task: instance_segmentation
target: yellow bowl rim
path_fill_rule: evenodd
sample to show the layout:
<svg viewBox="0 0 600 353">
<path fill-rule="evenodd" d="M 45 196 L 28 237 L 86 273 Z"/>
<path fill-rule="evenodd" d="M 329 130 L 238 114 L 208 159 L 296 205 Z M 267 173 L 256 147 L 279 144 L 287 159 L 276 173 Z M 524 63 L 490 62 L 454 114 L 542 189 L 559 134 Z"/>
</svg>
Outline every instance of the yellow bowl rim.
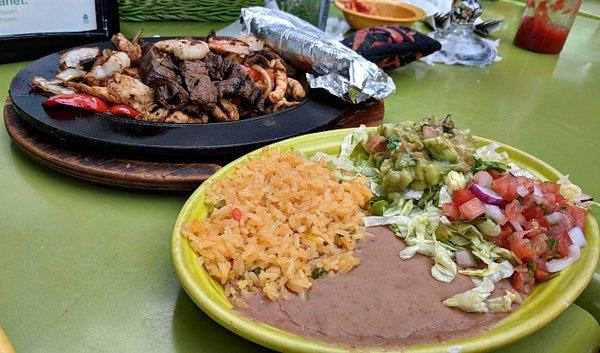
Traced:
<svg viewBox="0 0 600 353">
<path fill-rule="evenodd" d="M 245 161 L 248 157 L 260 153 L 261 148 L 247 154 L 229 163 L 214 174 L 195 190 L 186 202 L 179 214 L 172 233 L 171 246 L 171 253 L 174 267 L 184 289 L 193 301 L 209 316 L 221 325 L 242 337 L 269 348 L 280 351 L 309 353 L 380 352 L 377 348 L 358 349 L 332 345 L 328 343 L 303 337 L 278 329 L 266 324 L 252 321 L 221 305 L 209 296 L 195 279 L 186 264 L 181 246 L 190 248 L 189 241 L 180 235 L 180 229 L 206 187 L 241 162 Z M 587 258 L 588 265 L 571 280 L 571 285 L 560 294 L 562 305 L 547 306 L 537 315 L 526 318 L 514 326 L 485 339 L 481 337 L 485 332 L 472 336 L 443 342 L 411 346 L 400 350 L 386 349 L 385 352 L 426 353 L 440 352 L 442 350 L 449 352 L 478 352 L 501 347 L 535 332 L 561 314 L 583 291 L 591 279 L 595 271 L 600 253 L 600 247 L 589 244 L 583 249 L 588 253 Z M 327 138 L 340 140 L 354 129 L 347 128 L 304 135 L 278 142 L 268 146 L 273 148 L 291 146 L 297 143 L 316 141 Z M 502 149 L 510 154 L 520 155 L 524 159 L 539 165 L 538 169 L 545 169 L 556 177 L 564 175 L 553 167 L 531 155 L 508 145 L 498 142 Z M 593 243 L 597 245 L 600 235 L 597 221 L 592 214 L 588 213 L 585 227 L 590 229 L 589 236 L 594 238 Z M 486 143 L 497 142 L 491 139 L 474 136 L 478 142 Z M 517 310 L 498 324 L 509 319 Z M 376 128 L 368 128 L 372 131 Z"/>
<path fill-rule="evenodd" d="M 377 2 L 404 8 L 408 9 L 415 12 L 415 16 L 409 17 L 392 17 L 378 16 L 361 13 L 357 11 L 349 10 L 345 8 L 341 4 L 341 0 L 335 0 L 334 2 L 335 6 L 339 8 L 345 14 L 349 14 L 357 17 L 388 22 L 395 22 L 399 23 L 408 22 L 414 22 L 419 21 L 426 17 L 427 15 L 425 11 L 418 7 L 410 4 L 400 3 L 393 1 L 379 0 Z"/>
</svg>

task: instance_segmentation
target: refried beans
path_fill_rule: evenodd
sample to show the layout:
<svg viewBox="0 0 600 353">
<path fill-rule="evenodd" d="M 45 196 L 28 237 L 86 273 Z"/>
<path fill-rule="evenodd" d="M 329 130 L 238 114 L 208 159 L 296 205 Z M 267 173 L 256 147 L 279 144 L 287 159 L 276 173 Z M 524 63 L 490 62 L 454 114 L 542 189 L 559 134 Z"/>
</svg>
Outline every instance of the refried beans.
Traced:
<svg viewBox="0 0 600 353">
<path fill-rule="evenodd" d="M 473 335 L 489 329 L 510 314 L 506 313 L 468 313 L 444 306 L 441 301 L 455 294 L 473 288 L 475 284 L 467 277 L 459 274 L 450 284 L 437 281 L 430 276 L 431 260 L 420 254 L 409 260 L 401 260 L 397 254 L 406 246 L 394 233 L 385 227 L 376 227 L 368 229 L 372 235 L 362 241 L 356 254 L 362 262 L 347 274 L 323 278 L 314 282 L 305 299 L 293 294 L 289 300 L 269 301 L 261 292 L 241 298 L 248 305 L 234 308 L 237 312 L 255 321 L 265 323 L 299 335 L 343 346 L 358 347 L 379 347 L 400 348 L 416 344 L 439 342 Z M 506 289 L 513 290 L 508 281 L 504 280 L 496 284 L 496 289 L 491 297 L 502 295 Z"/>
</svg>

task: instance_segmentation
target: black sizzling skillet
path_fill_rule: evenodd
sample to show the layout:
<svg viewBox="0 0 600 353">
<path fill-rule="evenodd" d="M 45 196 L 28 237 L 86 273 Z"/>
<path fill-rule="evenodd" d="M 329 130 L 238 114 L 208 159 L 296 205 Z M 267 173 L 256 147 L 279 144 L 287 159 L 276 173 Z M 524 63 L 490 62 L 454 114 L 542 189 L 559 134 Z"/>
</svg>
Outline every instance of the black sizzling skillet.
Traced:
<svg viewBox="0 0 600 353">
<path fill-rule="evenodd" d="M 70 108 L 47 109 L 42 106 L 42 102 L 47 98 L 44 94 L 31 90 L 29 84 L 33 76 L 41 76 L 50 80 L 57 74 L 59 57 L 62 51 L 44 57 L 31 63 L 18 73 L 12 81 L 9 94 L 19 115 L 27 122 L 36 128 L 66 143 L 78 145 L 83 148 L 134 156 L 146 156 L 152 158 L 176 157 L 183 158 L 198 158 L 214 156 L 236 155 L 269 143 L 320 129 L 330 124 L 350 106 L 346 103 L 322 90 L 311 90 L 306 98 L 298 105 L 273 114 L 260 116 L 238 121 L 200 124 L 151 123 Z M 115 48 L 109 41 L 86 45 L 104 48 Z M 154 42 L 168 38 L 147 38 L 143 40 Z"/>
</svg>

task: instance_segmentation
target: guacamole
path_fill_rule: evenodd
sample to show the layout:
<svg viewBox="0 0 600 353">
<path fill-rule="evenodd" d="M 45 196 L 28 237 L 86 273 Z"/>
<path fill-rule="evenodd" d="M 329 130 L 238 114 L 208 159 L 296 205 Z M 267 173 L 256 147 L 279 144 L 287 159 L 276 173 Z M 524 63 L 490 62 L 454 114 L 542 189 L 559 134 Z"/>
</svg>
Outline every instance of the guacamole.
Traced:
<svg viewBox="0 0 600 353">
<path fill-rule="evenodd" d="M 444 183 L 445 176 L 451 171 L 466 173 L 470 171 L 474 162 L 473 155 L 475 144 L 467 129 L 456 129 L 450 116 L 440 120 L 433 117 L 418 123 L 407 121 L 396 124 L 384 124 L 380 126 L 375 134 L 370 135 L 364 146 L 365 150 L 370 154 L 369 162 L 380 170 L 380 179 L 377 184 L 382 185 L 380 199 L 392 202 L 404 196 L 408 191 L 428 193 L 434 195 Z"/>
</svg>

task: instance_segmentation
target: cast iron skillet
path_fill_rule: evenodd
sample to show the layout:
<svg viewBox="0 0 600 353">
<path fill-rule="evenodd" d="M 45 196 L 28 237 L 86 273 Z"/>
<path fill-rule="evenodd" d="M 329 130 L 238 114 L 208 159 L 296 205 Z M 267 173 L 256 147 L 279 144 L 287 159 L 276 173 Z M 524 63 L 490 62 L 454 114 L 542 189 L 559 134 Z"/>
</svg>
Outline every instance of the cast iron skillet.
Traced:
<svg viewBox="0 0 600 353">
<path fill-rule="evenodd" d="M 311 90 L 306 98 L 298 105 L 276 113 L 237 121 L 199 124 L 152 123 L 71 108 L 47 109 L 41 105 L 48 96 L 31 90 L 29 84 L 33 76 L 41 76 L 48 79 L 54 78 L 58 69 L 59 52 L 44 57 L 31 63 L 18 73 L 12 81 L 9 94 L 16 110 L 23 119 L 36 128 L 66 143 L 104 152 L 115 152 L 121 155 L 159 157 L 179 157 L 200 158 L 210 156 L 236 155 L 269 143 L 320 129 L 331 123 L 348 108 L 348 104 L 322 90 Z M 115 48 L 109 41 L 86 45 L 103 48 Z M 168 38 L 145 38 L 144 40 L 154 42 Z"/>
</svg>

